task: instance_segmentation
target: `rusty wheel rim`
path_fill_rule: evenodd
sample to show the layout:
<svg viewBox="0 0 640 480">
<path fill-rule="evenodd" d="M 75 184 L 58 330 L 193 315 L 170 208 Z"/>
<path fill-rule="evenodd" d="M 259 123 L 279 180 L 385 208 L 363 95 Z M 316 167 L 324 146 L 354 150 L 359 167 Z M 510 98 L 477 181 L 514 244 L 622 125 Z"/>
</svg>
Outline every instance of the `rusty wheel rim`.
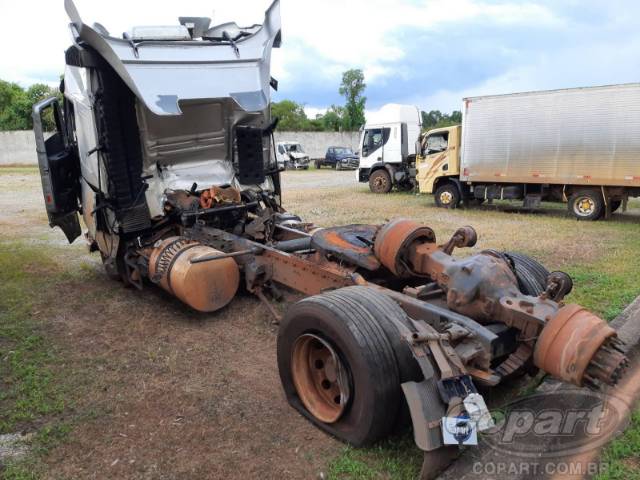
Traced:
<svg viewBox="0 0 640 480">
<path fill-rule="evenodd" d="M 589 216 L 594 212 L 595 208 L 595 204 L 594 200 L 589 197 L 580 197 L 576 199 L 574 205 L 574 209 L 578 215 L 583 216 Z"/>
<path fill-rule="evenodd" d="M 374 179 L 374 185 L 377 190 L 383 190 L 387 188 L 387 179 L 383 176 L 378 176 L 378 177 Z"/>
<path fill-rule="evenodd" d="M 342 416 L 346 409 L 350 396 L 349 377 L 346 369 L 333 347 L 325 340 L 313 334 L 304 334 L 296 339 L 293 347 L 291 364 L 293 381 L 300 400 L 311 414 L 319 420 L 325 423 L 334 423 Z"/>
</svg>

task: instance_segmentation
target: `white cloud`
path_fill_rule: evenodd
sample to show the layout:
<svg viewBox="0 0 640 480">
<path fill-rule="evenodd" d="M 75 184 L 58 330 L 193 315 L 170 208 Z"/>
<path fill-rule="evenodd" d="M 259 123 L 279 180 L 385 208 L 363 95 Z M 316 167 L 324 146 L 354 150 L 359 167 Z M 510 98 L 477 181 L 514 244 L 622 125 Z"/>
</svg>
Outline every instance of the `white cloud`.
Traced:
<svg viewBox="0 0 640 480">
<path fill-rule="evenodd" d="M 450 24 L 474 18 L 499 23 L 534 22 L 538 24 L 550 24 L 558 21 L 547 8 L 527 2 L 494 4 L 479 0 L 425 0 L 419 3 L 400 0 L 393 2 L 386 0 L 326 0 L 322 2 L 311 0 L 282 1 L 283 40 L 286 47 L 273 53 L 273 72 L 279 79 L 302 83 L 308 74 L 337 82 L 342 71 L 354 67 L 363 68 L 369 83 L 379 81 L 397 72 L 388 65 L 405 57 L 406 46 L 394 37 L 394 32 L 407 28 L 448 28 Z M 0 56 L 0 77 L 28 84 L 35 80 L 52 80 L 63 67 L 63 52 L 69 44 L 68 23 L 62 0 L 19 1 L 0 0 L 0 42 L 3 50 Z M 178 2 L 160 2 L 149 0 L 112 0 L 108 3 L 89 0 L 75 0 L 83 20 L 88 23 L 100 22 L 113 34 L 118 36 L 134 25 L 175 24 L 179 15 L 213 16 L 213 24 L 233 20 L 241 24 L 260 23 L 270 0 L 221 1 L 213 4 L 211 0 L 182 0 Z M 310 65 L 312 58 L 315 71 L 299 72 L 299 65 Z"/>
<path fill-rule="evenodd" d="M 69 20 L 64 9 L 63 0 L 0 0 L 0 43 L 2 50 L 0 57 L 0 78 L 18 82 L 26 86 L 32 83 L 58 79 L 64 68 L 64 50 L 72 43 L 68 28 Z M 98 2 L 91 0 L 74 0 L 78 10 L 85 23 L 101 22 L 115 37 L 135 25 L 150 25 L 177 24 L 180 15 L 212 16 L 215 24 L 234 20 L 241 24 L 262 23 L 265 11 L 270 4 L 269 0 L 243 0 L 241 8 L 238 2 L 215 2 L 211 0 L 181 0 L 177 2 L 162 2 L 147 0 L 111 0 L 107 2 Z"/>
<path fill-rule="evenodd" d="M 526 2 L 494 4 L 479 0 L 425 0 L 419 3 L 406 1 L 370 0 L 326 0 L 317 4 L 299 0 L 283 5 L 283 38 L 304 46 L 305 55 L 314 55 L 322 59 L 323 68 L 313 73 L 335 81 L 338 74 L 348 68 L 363 68 L 369 83 L 383 80 L 387 76 L 397 72 L 388 65 L 404 58 L 407 47 L 396 38 L 398 32 L 408 28 L 429 29 L 447 29 L 453 24 L 469 20 L 502 24 L 517 24 L 558 25 L 562 22 L 546 7 Z M 291 70 L 297 62 L 297 52 L 290 56 L 287 48 L 283 53 L 284 70 Z"/>
</svg>

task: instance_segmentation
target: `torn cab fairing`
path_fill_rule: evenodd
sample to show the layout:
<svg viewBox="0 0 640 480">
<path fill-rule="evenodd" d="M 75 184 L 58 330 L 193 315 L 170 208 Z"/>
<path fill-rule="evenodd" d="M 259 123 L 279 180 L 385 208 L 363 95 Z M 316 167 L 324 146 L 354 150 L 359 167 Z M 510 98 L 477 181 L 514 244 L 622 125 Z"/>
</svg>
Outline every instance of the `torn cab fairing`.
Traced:
<svg viewBox="0 0 640 480">
<path fill-rule="evenodd" d="M 206 39 L 177 41 L 117 38 L 108 35 L 103 27 L 89 26 L 83 22 L 72 0 L 65 0 L 65 7 L 72 22 L 70 27 L 76 41 L 90 46 L 109 64 L 135 95 L 156 115 L 177 115 L 181 113 L 179 101 L 231 98 L 245 111 L 257 112 L 269 109 L 270 65 L 271 48 L 280 46 L 280 2 L 276 0 L 266 12 L 263 24 L 259 28 L 251 27 L 247 29 L 248 35 L 242 35 L 242 29 L 232 24 L 226 24 L 211 28 L 213 36 Z M 240 31 L 238 39 L 218 40 L 217 30 L 226 28 Z"/>
<path fill-rule="evenodd" d="M 125 233 L 142 232 L 164 216 L 167 193 L 182 190 L 204 191 L 214 186 L 233 186 L 240 190 L 270 191 L 279 194 L 279 181 L 273 178 L 278 167 L 271 163 L 269 136 L 264 134 L 262 144 L 254 146 L 262 160 L 257 167 L 272 174 L 255 177 L 261 181 L 247 184 L 247 175 L 238 177 L 239 161 L 236 131 L 239 126 L 264 131 L 270 123 L 270 63 L 271 47 L 279 45 L 280 31 L 279 2 L 274 2 L 266 13 L 264 23 L 243 29 L 234 24 L 224 24 L 209 29 L 211 37 L 168 40 L 111 37 L 102 25 L 89 26 L 83 23 L 72 1 L 66 0 L 65 6 L 72 21 L 70 26 L 75 43 L 67 52 L 65 97 L 76 107 L 74 122 L 80 128 L 73 128 L 82 172 L 81 204 L 90 207 L 83 210 L 91 239 L 99 239 L 98 230 L 121 230 Z"/>
</svg>

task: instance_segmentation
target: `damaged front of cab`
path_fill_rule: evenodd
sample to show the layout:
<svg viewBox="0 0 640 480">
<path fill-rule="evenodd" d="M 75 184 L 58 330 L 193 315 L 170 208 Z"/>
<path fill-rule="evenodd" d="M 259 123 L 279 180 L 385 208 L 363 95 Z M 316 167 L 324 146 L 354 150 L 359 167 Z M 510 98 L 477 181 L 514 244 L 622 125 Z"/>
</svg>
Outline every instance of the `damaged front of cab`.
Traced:
<svg viewBox="0 0 640 480">
<path fill-rule="evenodd" d="M 65 7 L 71 20 L 70 28 L 74 42 L 66 52 L 66 66 L 62 90 L 68 101 L 56 118 L 67 117 L 56 145 L 45 147 L 43 138 L 38 148 L 40 165 L 53 171 L 43 181 L 50 198 L 45 197 L 51 224 L 61 226 L 70 240 L 80 234 L 75 205 L 71 199 L 76 194 L 80 197 L 89 237 L 99 243 L 102 251 L 118 251 L 116 236 L 106 237 L 102 222 L 131 233 L 147 230 L 156 218 L 164 217 L 166 203 L 173 192 L 231 186 L 238 190 L 255 189 L 280 194 L 275 162 L 271 161 L 269 141 L 263 143 L 262 158 L 253 160 L 265 164 L 264 174 L 253 175 L 250 168 L 241 169 L 246 175 L 237 175 L 238 151 L 255 142 L 256 136 L 269 135 L 274 127 L 270 122 L 270 88 L 278 84 L 270 75 L 271 49 L 280 45 L 280 4 L 277 0 L 267 9 L 263 24 L 244 27 L 227 23 L 209 28 L 210 19 L 201 17 L 181 17 L 181 25 L 153 27 L 134 27 L 121 38 L 113 37 L 101 24 L 85 24 L 72 0 L 65 0 Z M 61 107 L 52 102 L 41 105 L 34 114 L 37 141 L 42 135 L 40 118 L 43 109 L 52 107 L 60 112 Z M 69 143 L 75 143 L 78 158 L 49 160 L 69 150 Z M 81 174 L 76 184 L 71 172 L 79 169 Z"/>
</svg>

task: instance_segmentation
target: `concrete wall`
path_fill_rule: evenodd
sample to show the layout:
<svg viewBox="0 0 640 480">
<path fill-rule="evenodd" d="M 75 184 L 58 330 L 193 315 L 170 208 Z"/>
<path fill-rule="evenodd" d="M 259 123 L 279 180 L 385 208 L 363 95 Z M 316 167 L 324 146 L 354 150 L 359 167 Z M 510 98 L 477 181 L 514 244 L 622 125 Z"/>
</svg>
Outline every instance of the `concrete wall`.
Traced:
<svg viewBox="0 0 640 480">
<path fill-rule="evenodd" d="M 306 153 L 308 153 L 311 159 L 320 158 L 324 157 L 328 147 L 333 146 L 338 146 L 349 147 L 354 151 L 359 150 L 358 146 L 360 134 L 359 132 L 281 132 L 275 131 L 275 142 L 286 141 L 295 141 L 300 143 L 303 147 Z"/>
<path fill-rule="evenodd" d="M 275 132 L 275 141 L 296 141 L 300 143 L 312 159 L 324 157 L 326 150 L 329 146 L 340 146 L 351 147 L 354 151 L 358 150 L 359 132 Z M 36 148 L 33 131 L 10 131 L 8 132 L 0 132 L 0 165 L 8 165 L 12 164 L 31 165 L 37 164 Z"/>
<path fill-rule="evenodd" d="M 19 164 L 37 164 L 37 159 L 34 135 L 32 131 L 2 131 L 0 134 L 0 165 Z"/>
</svg>

